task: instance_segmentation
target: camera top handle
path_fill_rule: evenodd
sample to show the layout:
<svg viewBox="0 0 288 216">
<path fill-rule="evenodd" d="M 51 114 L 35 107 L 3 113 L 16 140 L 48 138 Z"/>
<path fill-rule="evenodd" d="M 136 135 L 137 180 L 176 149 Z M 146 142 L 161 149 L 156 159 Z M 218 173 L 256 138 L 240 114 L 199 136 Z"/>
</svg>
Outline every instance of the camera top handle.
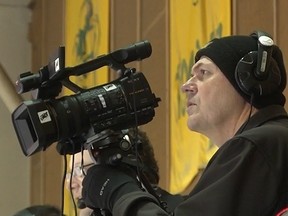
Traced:
<svg viewBox="0 0 288 216">
<path fill-rule="evenodd" d="M 16 87 L 18 94 L 22 94 L 31 90 L 37 90 L 36 97 L 34 93 L 34 98 L 37 99 L 39 98 L 44 99 L 53 98 L 59 95 L 61 91 L 63 85 L 69 89 L 74 92 L 80 92 L 84 90 L 74 83 L 69 80 L 69 76 L 79 76 L 92 71 L 100 68 L 104 66 L 108 66 L 116 71 L 120 71 L 122 77 L 127 69 L 124 65 L 130 62 L 137 60 L 141 60 L 149 57 L 152 52 L 152 48 L 150 43 L 146 40 L 131 45 L 125 48 L 120 49 L 106 55 L 102 55 L 97 58 L 73 67 L 69 67 L 65 68 L 65 47 L 61 46 L 57 51 L 56 55 L 52 57 L 48 64 L 40 69 L 38 73 L 34 73 L 28 72 L 22 73 L 19 78 L 16 82 Z"/>
</svg>

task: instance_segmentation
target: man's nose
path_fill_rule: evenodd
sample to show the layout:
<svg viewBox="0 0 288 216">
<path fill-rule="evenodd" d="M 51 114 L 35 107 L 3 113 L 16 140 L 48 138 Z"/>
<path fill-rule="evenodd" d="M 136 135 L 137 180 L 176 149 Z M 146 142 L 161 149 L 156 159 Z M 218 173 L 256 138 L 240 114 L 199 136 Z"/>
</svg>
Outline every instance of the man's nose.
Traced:
<svg viewBox="0 0 288 216">
<path fill-rule="evenodd" d="M 191 78 L 185 82 L 181 87 L 181 91 L 184 93 L 186 93 L 191 92 L 195 94 L 197 92 L 197 88 L 196 85 L 192 80 L 192 78 Z"/>
</svg>

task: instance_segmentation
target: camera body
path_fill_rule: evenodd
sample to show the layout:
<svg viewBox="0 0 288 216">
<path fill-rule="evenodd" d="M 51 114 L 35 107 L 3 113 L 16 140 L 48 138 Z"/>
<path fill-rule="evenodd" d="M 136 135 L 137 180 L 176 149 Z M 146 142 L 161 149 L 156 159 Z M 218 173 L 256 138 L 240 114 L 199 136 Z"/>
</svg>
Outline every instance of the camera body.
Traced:
<svg viewBox="0 0 288 216">
<path fill-rule="evenodd" d="M 22 150 L 25 155 L 29 156 L 39 151 L 43 151 L 55 142 L 62 143 L 75 143 L 79 146 L 85 144 L 90 137 L 107 129 L 117 131 L 145 124 L 151 121 L 155 115 L 154 108 L 158 106 L 159 99 L 152 92 L 148 83 L 143 73 L 125 67 L 126 63 L 136 60 L 141 60 L 150 56 L 152 51 L 149 41 L 143 41 L 123 49 L 118 50 L 110 54 L 101 56 L 93 60 L 71 68 L 65 68 L 64 60 L 65 54 L 63 47 L 59 48 L 56 57 L 51 60 L 48 65 L 41 68 L 38 74 L 26 73 L 20 74 L 20 79 L 16 82 L 18 87 L 18 93 L 23 93 L 32 90 L 37 93 L 33 100 L 28 100 L 19 105 L 12 114 L 12 121 Z M 88 89 L 82 89 L 68 79 L 72 75 L 77 76 L 102 67 L 103 66 L 108 66 L 120 73 L 120 76 L 114 81 Z M 61 91 L 63 85 L 75 92 L 74 95 L 65 96 L 60 98 L 56 98 Z M 69 150 L 70 155 L 79 152 L 81 149 L 76 147 L 73 151 Z"/>
</svg>

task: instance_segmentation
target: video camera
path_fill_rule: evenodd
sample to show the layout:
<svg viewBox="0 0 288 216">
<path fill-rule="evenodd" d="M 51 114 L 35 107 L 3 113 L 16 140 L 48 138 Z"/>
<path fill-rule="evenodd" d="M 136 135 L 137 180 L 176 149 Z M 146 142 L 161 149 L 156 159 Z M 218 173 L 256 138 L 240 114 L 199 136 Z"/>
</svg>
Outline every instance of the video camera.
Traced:
<svg viewBox="0 0 288 216">
<path fill-rule="evenodd" d="M 38 73 L 27 72 L 22 74 L 16 82 L 17 92 L 20 94 L 33 90 L 34 99 L 25 101 L 16 108 L 12 114 L 13 125 L 17 135 L 22 150 L 25 156 L 29 156 L 39 151 L 47 149 L 52 143 L 56 142 L 68 147 L 68 154 L 75 154 L 81 150 L 80 145 L 91 142 L 91 138 L 104 131 L 109 130 L 117 131 L 145 124 L 151 121 L 155 114 L 154 108 L 158 106 L 159 99 L 152 92 L 146 79 L 142 73 L 137 71 L 133 68 L 127 68 L 125 64 L 137 60 L 141 60 L 149 57 L 152 52 L 151 44 L 147 41 L 141 41 L 126 48 L 120 49 L 79 65 L 65 68 L 65 48 L 60 46 L 55 57 L 50 60 L 48 64 L 40 69 Z M 70 76 L 78 76 L 95 70 L 104 66 L 107 66 L 120 73 L 118 78 L 108 83 L 88 89 L 83 89 L 69 80 Z M 56 98 L 62 90 L 63 85 L 74 92 L 74 95 L 65 96 L 60 98 Z M 69 144 L 77 144 L 76 148 L 69 149 Z"/>
</svg>

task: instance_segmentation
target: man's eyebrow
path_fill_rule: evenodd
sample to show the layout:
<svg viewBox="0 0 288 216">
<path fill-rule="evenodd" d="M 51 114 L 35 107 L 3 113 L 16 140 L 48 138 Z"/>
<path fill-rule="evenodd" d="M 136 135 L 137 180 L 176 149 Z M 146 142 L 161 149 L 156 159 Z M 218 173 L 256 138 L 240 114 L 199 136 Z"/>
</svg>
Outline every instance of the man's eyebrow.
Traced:
<svg viewBox="0 0 288 216">
<path fill-rule="evenodd" d="M 195 62 L 194 66 L 202 65 L 203 63 L 203 62 L 199 60 L 200 61 Z"/>
<path fill-rule="evenodd" d="M 200 62 L 199 61 L 195 63 L 193 67 L 197 69 L 202 66 L 204 65 L 208 65 L 206 63 Z M 192 70 L 191 68 L 191 72 L 192 74 Z M 209 63 L 208 62 L 208 64 L 209 64 Z"/>
<path fill-rule="evenodd" d="M 209 61 L 205 61 L 205 62 L 198 60 L 200 61 L 197 61 L 194 65 L 195 69 L 196 68 L 203 66 L 203 65 L 208 66 L 213 66 L 213 62 Z"/>
</svg>

